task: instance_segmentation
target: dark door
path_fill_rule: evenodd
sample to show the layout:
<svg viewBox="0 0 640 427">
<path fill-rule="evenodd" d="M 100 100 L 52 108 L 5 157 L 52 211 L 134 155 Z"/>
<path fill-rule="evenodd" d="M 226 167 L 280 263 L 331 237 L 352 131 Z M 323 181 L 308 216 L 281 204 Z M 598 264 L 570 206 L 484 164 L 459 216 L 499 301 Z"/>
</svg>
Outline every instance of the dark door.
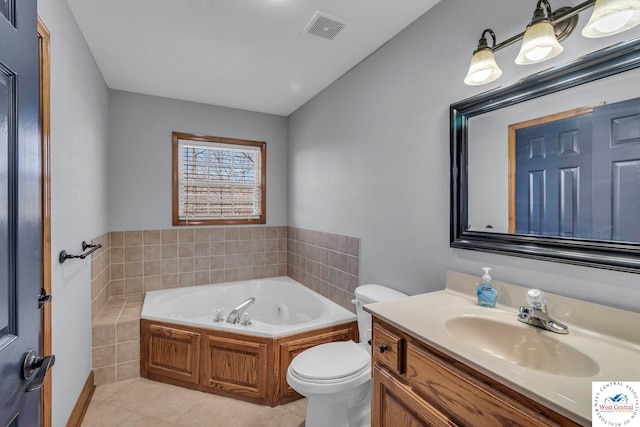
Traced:
<svg viewBox="0 0 640 427">
<path fill-rule="evenodd" d="M 595 108 L 593 113 L 594 123 L 593 165 L 594 183 L 593 189 L 594 207 L 593 237 L 599 239 L 636 242 L 640 241 L 640 99 L 634 99 Z"/>
<path fill-rule="evenodd" d="M 39 117 L 39 72 L 36 12 L 36 0 L 1 0 L 0 5 L 0 426 L 34 426 L 39 425 L 40 391 L 26 392 L 31 388 L 35 388 L 53 359 L 39 357 L 40 331 L 40 315 L 38 307 L 38 296 L 41 285 L 41 217 Z"/>
<path fill-rule="evenodd" d="M 591 113 L 516 130 L 516 233 L 569 237 L 589 238 L 591 217 L 591 193 L 589 184 L 591 179 Z"/>
</svg>

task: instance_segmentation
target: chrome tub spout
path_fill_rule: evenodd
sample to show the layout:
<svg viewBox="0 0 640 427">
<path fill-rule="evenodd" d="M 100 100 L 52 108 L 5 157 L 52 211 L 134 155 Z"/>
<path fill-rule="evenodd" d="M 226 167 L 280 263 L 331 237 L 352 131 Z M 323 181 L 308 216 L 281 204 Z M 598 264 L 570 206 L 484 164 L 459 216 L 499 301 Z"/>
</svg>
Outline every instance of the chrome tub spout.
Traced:
<svg viewBox="0 0 640 427">
<path fill-rule="evenodd" d="M 226 319 L 226 322 L 234 324 L 240 323 L 243 312 L 257 300 L 253 297 L 251 297 L 241 303 L 232 310 Z"/>
</svg>

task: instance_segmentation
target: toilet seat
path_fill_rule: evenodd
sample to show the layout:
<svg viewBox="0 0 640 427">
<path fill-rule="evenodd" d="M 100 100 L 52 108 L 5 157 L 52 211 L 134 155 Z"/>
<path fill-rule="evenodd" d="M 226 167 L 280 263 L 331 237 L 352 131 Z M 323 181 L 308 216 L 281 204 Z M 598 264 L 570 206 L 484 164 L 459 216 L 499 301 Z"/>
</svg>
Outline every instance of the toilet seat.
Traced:
<svg viewBox="0 0 640 427">
<path fill-rule="evenodd" d="M 360 375 L 364 370 L 369 371 L 370 367 L 370 354 L 361 346 L 352 341 L 344 341 L 322 344 L 306 350 L 294 358 L 290 365 L 289 369 L 290 373 L 302 381 L 316 383 L 333 383 L 346 381 L 353 377 Z"/>
</svg>

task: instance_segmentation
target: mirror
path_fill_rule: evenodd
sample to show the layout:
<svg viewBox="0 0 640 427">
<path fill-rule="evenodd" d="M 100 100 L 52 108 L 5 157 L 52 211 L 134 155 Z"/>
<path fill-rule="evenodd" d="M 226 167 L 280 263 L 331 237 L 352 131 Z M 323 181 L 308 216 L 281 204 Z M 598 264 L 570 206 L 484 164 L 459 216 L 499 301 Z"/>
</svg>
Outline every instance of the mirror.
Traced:
<svg viewBox="0 0 640 427">
<path fill-rule="evenodd" d="M 487 92 L 451 105 L 451 247 L 508 254 L 640 273 L 640 84 L 640 37 L 593 53 L 565 65 L 530 76 L 512 85 Z M 533 163 L 527 170 L 525 159 L 540 158 L 563 158 L 571 158 L 569 162 Z M 625 147 L 624 159 L 613 159 L 602 152 L 616 145 Z M 557 137 L 550 145 L 542 144 L 541 130 L 551 128 Z M 584 159 L 582 167 L 574 161 L 577 157 Z M 621 143 L 611 143 L 611 136 Z M 592 146 L 583 143 L 592 140 Z"/>
</svg>

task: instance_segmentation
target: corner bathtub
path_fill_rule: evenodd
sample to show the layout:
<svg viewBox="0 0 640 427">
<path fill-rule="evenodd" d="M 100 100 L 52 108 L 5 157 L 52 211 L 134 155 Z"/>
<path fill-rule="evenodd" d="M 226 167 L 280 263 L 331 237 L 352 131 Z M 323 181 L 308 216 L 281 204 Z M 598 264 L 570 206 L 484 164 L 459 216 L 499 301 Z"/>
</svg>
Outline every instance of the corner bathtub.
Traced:
<svg viewBox="0 0 640 427">
<path fill-rule="evenodd" d="M 141 318 L 141 376 L 172 384 L 273 406 L 301 398 L 286 382 L 286 370 L 293 357 L 309 347 L 328 342 L 350 340 L 358 341 L 356 315 L 288 277 L 279 277 L 148 292 L 145 297 Z M 253 296 L 255 303 L 246 309 L 252 325 L 245 325 L 213 321 L 219 312 L 225 318 L 234 307 Z"/>
</svg>

